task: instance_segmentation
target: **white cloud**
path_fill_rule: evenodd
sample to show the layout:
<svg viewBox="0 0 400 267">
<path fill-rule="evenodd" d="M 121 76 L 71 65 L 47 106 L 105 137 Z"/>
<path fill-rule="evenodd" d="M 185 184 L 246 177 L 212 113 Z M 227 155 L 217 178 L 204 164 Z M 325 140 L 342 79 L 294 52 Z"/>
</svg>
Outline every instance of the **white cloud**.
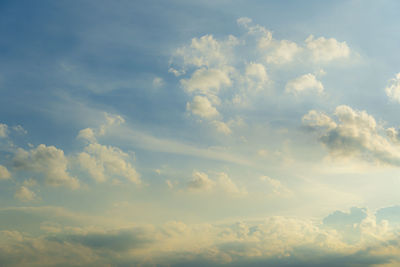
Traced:
<svg viewBox="0 0 400 267">
<path fill-rule="evenodd" d="M 210 179 L 209 179 L 207 174 L 202 172 L 194 171 L 192 175 L 192 180 L 188 183 L 188 187 L 190 190 L 199 191 L 208 191 L 212 190 L 215 185 L 215 182 Z"/>
<path fill-rule="evenodd" d="M 205 35 L 199 38 L 192 38 L 190 46 L 184 46 L 178 49 L 175 53 L 175 57 L 182 59 L 182 70 L 176 70 L 173 66 L 171 72 L 178 74 L 178 75 L 184 73 L 187 66 L 206 67 L 208 68 L 217 67 L 225 65 L 229 62 L 229 56 L 232 48 L 237 45 L 237 39 L 233 36 L 230 35 L 225 41 L 218 41 L 211 35 Z"/>
<path fill-rule="evenodd" d="M 222 191 L 227 193 L 230 194 L 235 194 L 246 195 L 247 193 L 246 189 L 242 188 L 239 188 L 230 178 L 227 173 L 222 172 L 220 173 L 218 173 L 217 181 L 217 185 L 221 188 Z"/>
<path fill-rule="evenodd" d="M 346 43 L 347 42 L 338 42 L 336 39 L 332 38 L 327 39 L 323 37 L 316 38 L 315 40 L 313 35 L 310 35 L 305 41 L 308 49 L 312 52 L 312 55 L 315 61 L 319 61 L 326 62 L 337 59 L 350 57 L 350 50 Z"/>
<path fill-rule="evenodd" d="M 333 129 L 337 127 L 337 124 L 327 115 L 325 113 L 314 110 L 310 110 L 307 114 L 302 117 L 302 123 L 306 125 L 312 127 L 326 127 L 329 129 Z"/>
<path fill-rule="evenodd" d="M 208 95 L 209 94 L 217 94 L 220 89 L 224 86 L 227 86 L 231 85 L 231 81 L 228 75 L 227 71 L 219 69 L 208 69 L 203 68 L 196 70 L 190 78 L 191 79 L 180 79 L 181 84 L 185 90 L 185 91 L 189 93 L 193 93 L 197 92 Z"/>
<path fill-rule="evenodd" d="M 21 170 L 32 171 L 37 173 L 43 175 L 45 184 L 53 186 L 65 186 L 74 189 L 79 187 L 79 182 L 77 178 L 70 175 L 67 170 L 68 164 L 68 160 L 65 156 L 63 150 L 57 148 L 53 146 L 47 146 L 42 144 L 28 151 L 18 147 L 13 160 L 14 164 L 17 170 Z"/>
<path fill-rule="evenodd" d="M 207 174 L 202 172 L 194 171 L 192 175 L 192 180 L 188 184 L 188 188 L 190 191 L 203 192 L 223 192 L 232 195 L 246 195 L 247 193 L 246 188 L 239 188 L 231 179 L 227 174 L 223 172 L 217 173 L 214 179 L 209 178 Z"/>
<path fill-rule="evenodd" d="M 319 139 L 328 149 L 333 156 L 339 157 L 358 156 L 369 161 L 375 161 L 381 163 L 400 166 L 400 148 L 389 139 L 385 135 L 381 134 L 382 127 L 378 126 L 374 118 L 365 111 L 360 111 L 354 110 L 348 106 L 343 105 L 337 107 L 334 114 L 339 119 L 335 123 L 332 118 L 322 113 L 312 110 L 303 117 L 303 123 L 319 132 Z M 389 133 L 391 132 L 389 127 Z"/>
<path fill-rule="evenodd" d="M 246 85 L 247 89 L 254 90 L 260 90 L 264 88 L 269 79 L 265 68 L 262 64 L 252 62 L 246 65 L 245 73 Z"/>
<path fill-rule="evenodd" d="M 196 96 L 192 99 L 194 100 L 190 103 L 187 103 L 187 107 L 186 105 L 187 110 L 194 114 L 204 118 L 209 118 L 214 117 L 219 115 L 219 113 L 215 107 L 213 107 L 211 103 L 207 97 L 201 96 Z"/>
<path fill-rule="evenodd" d="M 5 124 L 0 123 L 0 138 L 4 138 L 8 136 L 8 126 Z"/>
<path fill-rule="evenodd" d="M 232 131 L 227 123 L 220 121 L 214 120 L 213 123 L 215 126 L 218 132 L 222 133 L 226 135 L 230 135 L 232 132 Z"/>
<path fill-rule="evenodd" d="M 11 178 L 11 175 L 6 167 L 2 165 L 0 165 L 0 180 L 3 180 Z"/>
<path fill-rule="evenodd" d="M 96 142 L 96 139 L 94 131 L 92 128 L 87 128 L 80 130 L 78 134 L 77 138 L 80 139 L 91 142 Z"/>
<path fill-rule="evenodd" d="M 268 63 L 279 64 L 283 64 L 288 63 L 294 60 L 294 58 L 302 49 L 294 42 L 293 42 L 286 40 L 281 40 L 272 46 L 270 51 L 267 55 L 266 58 L 266 62 Z"/>
<path fill-rule="evenodd" d="M 84 152 L 79 153 L 77 158 L 80 165 L 83 169 L 87 170 L 92 178 L 99 182 L 104 182 L 105 180 L 114 176 L 121 176 L 134 183 L 139 184 L 141 183 L 140 176 L 138 173 L 128 160 L 130 158 L 128 154 L 116 147 L 110 146 L 106 146 L 96 143 L 91 143 L 85 147 Z"/>
<path fill-rule="evenodd" d="M 256 37 L 257 39 L 257 46 L 261 49 L 268 47 L 273 39 L 272 38 L 272 33 L 264 27 L 260 25 L 256 24 L 256 25 L 253 24 L 251 19 L 246 17 L 242 17 L 237 20 L 238 25 L 244 27 L 247 31 L 248 34 Z"/>
<path fill-rule="evenodd" d="M 32 201 L 36 199 L 36 194 L 27 187 L 25 186 L 20 186 L 15 193 L 14 197 L 20 200 L 20 201 L 27 202 Z"/>
<path fill-rule="evenodd" d="M 388 85 L 385 89 L 385 91 L 388 97 L 395 101 L 400 103 L 400 73 L 396 74 L 395 78 L 394 78 L 390 80 Z"/>
<path fill-rule="evenodd" d="M 301 76 L 290 81 L 286 84 L 285 90 L 287 93 L 291 93 L 296 94 L 303 93 L 307 91 L 315 91 L 319 94 L 323 92 L 324 88 L 322 83 L 316 79 L 314 75 L 309 73 Z"/>
</svg>

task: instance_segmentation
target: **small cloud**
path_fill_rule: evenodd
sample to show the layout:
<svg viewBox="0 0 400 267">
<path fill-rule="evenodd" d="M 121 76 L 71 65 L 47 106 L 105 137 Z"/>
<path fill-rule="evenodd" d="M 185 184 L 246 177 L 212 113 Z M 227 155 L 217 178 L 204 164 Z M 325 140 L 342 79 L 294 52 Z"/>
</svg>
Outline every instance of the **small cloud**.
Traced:
<svg viewBox="0 0 400 267">
<path fill-rule="evenodd" d="M 211 103 L 207 97 L 201 96 L 195 96 L 192 102 L 191 103 L 187 103 L 187 107 L 186 105 L 187 110 L 194 114 L 204 118 L 210 118 L 219 115 L 218 111 L 217 110 Z"/>
<path fill-rule="evenodd" d="M 27 187 L 25 186 L 20 186 L 17 190 L 14 195 L 15 198 L 21 200 L 19 201 L 27 202 L 32 201 L 36 199 L 36 194 Z"/>
<path fill-rule="evenodd" d="M 385 89 L 386 94 L 390 99 L 400 103 L 400 73 L 398 73 L 394 78 L 389 81 L 388 85 Z"/>
<path fill-rule="evenodd" d="M 8 136 L 8 126 L 5 124 L 0 123 L 0 138 L 4 138 Z"/>
<path fill-rule="evenodd" d="M 20 125 L 16 125 L 18 126 L 13 126 L 12 129 L 16 132 L 20 134 L 26 134 L 28 133 L 27 130 L 26 130 Z"/>
<path fill-rule="evenodd" d="M 289 196 L 293 193 L 288 188 L 279 181 L 268 176 L 262 176 L 261 175 L 260 180 L 266 183 L 270 189 L 273 195 L 280 196 Z"/>
<path fill-rule="evenodd" d="M 315 91 L 320 94 L 323 92 L 324 88 L 323 84 L 319 81 L 316 78 L 313 74 L 309 73 L 301 76 L 290 81 L 286 84 L 285 91 L 287 93 L 291 93 L 296 95 L 307 91 Z"/>
<path fill-rule="evenodd" d="M 188 187 L 190 190 L 199 191 L 210 191 L 215 186 L 215 182 L 210 179 L 209 178 L 207 174 L 202 172 L 194 171 L 192 175 L 192 180 L 189 182 Z"/>
<path fill-rule="evenodd" d="M 156 77 L 154 78 L 152 83 L 154 88 L 159 88 L 163 86 L 164 86 L 165 82 L 164 81 L 161 77 Z"/>
<path fill-rule="evenodd" d="M 232 132 L 232 131 L 227 123 L 223 122 L 224 121 L 219 121 L 215 120 L 214 122 L 213 120 L 213 125 L 215 126 L 217 131 L 226 135 L 230 135 Z"/>
<path fill-rule="evenodd" d="M 0 180 L 4 180 L 9 179 L 11 178 L 11 174 L 10 173 L 6 167 L 2 165 L 0 165 Z"/>
</svg>

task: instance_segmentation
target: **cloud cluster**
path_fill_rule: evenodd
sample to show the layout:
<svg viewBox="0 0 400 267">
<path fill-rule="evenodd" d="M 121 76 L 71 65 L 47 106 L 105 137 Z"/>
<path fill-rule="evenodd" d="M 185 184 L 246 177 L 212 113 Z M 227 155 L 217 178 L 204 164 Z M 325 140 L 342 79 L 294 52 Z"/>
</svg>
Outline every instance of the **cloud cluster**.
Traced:
<svg viewBox="0 0 400 267">
<path fill-rule="evenodd" d="M 96 128 L 88 128 L 81 130 L 78 134 L 77 138 L 84 141 L 83 151 L 72 153 L 66 156 L 63 150 L 54 146 L 48 146 L 42 143 L 36 147 L 30 144 L 28 149 L 18 147 L 11 143 L 9 151 L 12 156 L 9 166 L 0 165 L 0 180 L 6 180 L 13 177 L 12 181 L 16 184 L 17 188 L 14 197 L 21 201 L 27 202 L 39 199 L 35 192 L 31 189 L 37 182 L 48 186 L 63 187 L 71 189 L 81 188 L 82 170 L 86 172 L 88 176 L 99 182 L 103 182 L 110 179 L 117 183 L 119 178 L 125 179 L 133 183 L 140 184 L 141 182 L 140 176 L 132 164 L 133 158 L 132 154 L 124 152 L 120 148 L 113 146 L 100 144 L 98 139 L 106 135 L 106 133 L 124 122 L 122 116 L 105 113 L 105 122 Z M 2 135 L 8 138 L 9 129 L 19 133 L 25 134 L 27 132 L 20 126 L 10 127 L 1 123 Z M 33 177 L 20 183 L 22 176 L 25 180 L 27 175 Z"/>
<path fill-rule="evenodd" d="M 370 161 L 398 166 L 400 165 L 400 147 L 393 141 L 397 136 L 397 132 L 392 128 L 385 129 L 381 126 L 377 124 L 375 119 L 365 111 L 353 110 L 350 106 L 342 105 L 336 108 L 334 114 L 337 118 L 337 122 L 325 113 L 314 110 L 309 111 L 302 119 L 303 124 L 319 133 L 319 139 L 328 149 L 331 154 L 336 157 L 340 157 L 357 156 Z"/>
<path fill-rule="evenodd" d="M 282 67 L 295 61 L 313 67 L 315 63 L 326 64 L 335 60 L 349 58 L 350 50 L 345 42 L 340 42 L 333 38 L 327 38 L 323 37 L 315 38 L 311 34 L 302 45 L 288 40 L 278 40 L 273 37 L 271 31 L 260 25 L 254 24 L 250 18 L 238 18 L 237 23 L 246 33 L 238 37 L 230 35 L 224 38 L 218 39 L 209 34 L 198 38 L 193 38 L 190 43 L 177 49 L 170 62 L 170 71 L 180 78 L 180 84 L 183 89 L 192 99 L 186 103 L 186 108 L 189 113 L 204 119 L 216 127 L 217 131 L 228 135 L 233 131 L 223 120 L 232 115 L 224 111 L 224 107 L 235 105 L 246 105 L 249 97 L 263 91 L 270 90 L 274 78 L 270 74 L 270 70 Z M 324 89 L 323 84 L 313 74 L 309 73 L 287 81 L 285 91 L 296 95 L 311 91 L 322 93 Z M 220 127 L 224 124 L 224 130 Z"/>
<path fill-rule="evenodd" d="M 111 265 L 115 266 L 130 265 L 207 266 L 330 266 L 371 266 L 388 263 L 395 264 L 399 262 L 398 251 L 399 237 L 389 221 L 377 222 L 374 215 L 365 209 L 353 208 L 348 212 L 336 211 L 328 216 L 321 222 L 278 216 L 270 217 L 260 220 L 252 220 L 218 224 L 188 224 L 174 221 L 158 226 L 149 225 L 110 230 L 63 227 L 56 231 L 51 227 L 43 227 L 43 235 L 36 237 L 14 230 L 2 230 L 0 242 L 0 264 L 4 266 L 15 265 L 21 266 L 66 265 L 83 266 L 94 265 L 101 266 Z M 15 210 L 11 212 L 21 213 L 21 211 Z M 52 225 L 47 221 L 46 225 Z"/>
</svg>

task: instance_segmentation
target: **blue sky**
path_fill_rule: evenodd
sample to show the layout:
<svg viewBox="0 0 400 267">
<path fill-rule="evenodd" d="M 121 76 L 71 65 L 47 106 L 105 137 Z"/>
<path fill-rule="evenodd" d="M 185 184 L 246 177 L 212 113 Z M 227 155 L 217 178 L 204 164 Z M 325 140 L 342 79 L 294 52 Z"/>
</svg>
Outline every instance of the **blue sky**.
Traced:
<svg viewBox="0 0 400 267">
<path fill-rule="evenodd" d="M 399 266 L 400 199 L 399 195 L 400 139 L 398 115 L 400 108 L 400 38 L 396 35 L 399 5 L 396 1 L 220 1 L 1 1 L 0 6 L 0 197 L 0 265 L 9 266 L 334 266 Z"/>
</svg>

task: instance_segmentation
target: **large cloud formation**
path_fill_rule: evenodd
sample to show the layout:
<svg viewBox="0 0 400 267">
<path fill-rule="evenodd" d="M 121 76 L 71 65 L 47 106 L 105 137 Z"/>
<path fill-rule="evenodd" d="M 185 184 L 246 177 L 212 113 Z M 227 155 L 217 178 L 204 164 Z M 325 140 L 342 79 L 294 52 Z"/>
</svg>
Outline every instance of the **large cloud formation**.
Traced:
<svg viewBox="0 0 400 267">
<path fill-rule="evenodd" d="M 305 65 L 309 67 L 328 63 L 335 60 L 346 59 L 350 57 L 350 49 L 345 42 L 340 42 L 333 38 L 327 38 L 323 37 L 315 38 L 311 34 L 302 44 L 287 40 L 279 40 L 274 38 L 271 31 L 260 25 L 253 23 L 251 19 L 243 17 L 237 20 L 238 26 L 245 32 L 239 36 L 229 35 L 223 38 L 217 38 L 210 34 L 193 38 L 189 44 L 179 47 L 171 58 L 169 71 L 179 78 L 180 85 L 192 100 L 187 102 L 186 107 L 191 114 L 207 120 L 213 119 L 210 124 L 216 126 L 221 125 L 215 123 L 215 117 L 219 116 L 217 121 L 225 124 L 231 115 L 224 111 L 224 107 L 235 105 L 247 105 L 249 97 L 261 92 L 270 90 L 274 79 L 270 74 L 271 70 L 283 67 L 295 62 L 300 66 Z M 313 74 L 309 73 L 287 81 L 286 92 L 296 94 L 301 94 L 311 90 L 321 94 L 324 89 L 323 84 Z M 228 135 L 233 131 L 229 128 L 223 131 L 215 128 L 220 132 Z"/>
<path fill-rule="evenodd" d="M 384 129 L 383 126 L 377 124 L 376 120 L 365 111 L 361 111 L 355 110 L 350 107 L 345 105 L 341 105 L 336 108 L 334 114 L 338 121 L 336 121 L 328 115 L 322 112 L 314 110 L 309 111 L 302 119 L 303 124 L 319 133 L 319 139 L 328 149 L 331 154 L 336 157 L 346 157 L 353 156 L 360 157 L 366 160 L 384 164 L 400 166 L 400 148 L 395 140 L 397 137 L 397 131 L 393 128 Z"/>
<path fill-rule="evenodd" d="M 148 225 L 109 230 L 98 228 L 80 228 L 57 224 L 52 227 L 42 227 L 42 233 L 38 236 L 34 236 L 10 229 L 0 231 L 0 265 L 5 266 L 54 266 L 58 265 L 89 266 L 152 266 L 156 265 L 179 266 L 344 266 L 373 266 L 377 264 L 399 263 L 399 239 L 391 222 L 386 220 L 377 223 L 374 214 L 363 208 L 353 208 L 348 212 L 336 211 L 328 216 L 321 222 L 279 216 L 269 217 L 264 219 L 215 224 L 189 224 L 173 221 L 158 226 Z M 24 216 L 29 219 L 28 214 L 36 215 L 34 210 L 16 209 L 0 211 L 1 215 Z M 49 225 L 51 217 L 46 216 L 42 219 Z"/>
</svg>

